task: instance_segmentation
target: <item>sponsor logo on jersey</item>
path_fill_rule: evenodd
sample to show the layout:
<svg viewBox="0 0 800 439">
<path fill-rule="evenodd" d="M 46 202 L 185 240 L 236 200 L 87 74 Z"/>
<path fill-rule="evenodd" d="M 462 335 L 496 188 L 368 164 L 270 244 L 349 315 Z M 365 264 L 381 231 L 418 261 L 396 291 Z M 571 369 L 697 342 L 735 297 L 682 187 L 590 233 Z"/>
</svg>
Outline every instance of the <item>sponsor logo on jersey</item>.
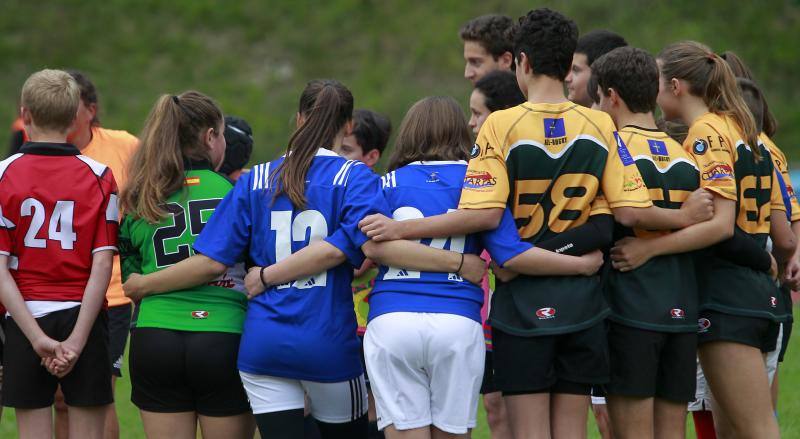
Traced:
<svg viewBox="0 0 800 439">
<path fill-rule="evenodd" d="M 703 155 L 707 152 L 708 148 L 708 142 L 705 140 L 697 138 L 694 142 L 692 148 L 693 153 L 696 155 Z"/>
<path fill-rule="evenodd" d="M 771 297 L 770 298 L 770 305 L 772 308 L 776 308 L 777 306 L 777 298 L 773 296 Z"/>
<path fill-rule="evenodd" d="M 191 314 L 194 319 L 205 319 L 208 317 L 209 313 L 208 311 L 200 310 L 195 310 L 197 311 L 192 311 Z"/>
<path fill-rule="evenodd" d="M 623 192 L 632 192 L 644 187 L 644 183 L 642 177 L 638 175 L 632 176 L 625 176 L 623 183 Z"/>
<path fill-rule="evenodd" d="M 707 333 L 711 325 L 711 321 L 709 319 L 705 318 L 702 318 L 698 319 L 698 333 Z"/>
<path fill-rule="evenodd" d="M 665 142 L 658 140 L 652 139 L 648 139 L 648 143 L 651 153 L 653 160 L 659 162 L 669 162 L 670 160 Z"/>
<path fill-rule="evenodd" d="M 200 184 L 200 177 L 187 177 L 184 182 L 184 186 L 195 186 Z"/>
<path fill-rule="evenodd" d="M 481 151 L 481 150 L 478 144 L 474 144 L 470 152 L 470 156 L 471 158 L 475 158 L 479 156 Z"/>
<path fill-rule="evenodd" d="M 537 310 L 535 314 L 540 320 L 551 319 L 555 318 L 556 313 L 556 309 L 551 307 L 545 307 Z"/>
<path fill-rule="evenodd" d="M 492 176 L 489 172 L 483 171 L 468 171 L 464 180 L 464 188 L 479 190 L 488 190 L 494 187 L 496 183 L 496 178 Z"/>
<path fill-rule="evenodd" d="M 615 130 L 614 134 L 617 144 L 618 154 L 623 165 L 628 166 L 634 164 L 634 161 L 629 151 L 621 138 Z"/>
<path fill-rule="evenodd" d="M 678 308 L 674 308 L 670 310 L 670 312 L 671 318 L 676 319 L 683 319 L 685 318 L 685 314 L 684 310 Z"/>
<path fill-rule="evenodd" d="M 729 165 L 717 162 L 714 162 L 707 171 L 703 172 L 702 177 L 703 180 L 708 181 L 719 180 L 733 177 L 733 168 Z"/>
<path fill-rule="evenodd" d="M 435 183 L 440 181 L 440 179 L 438 177 L 438 172 L 432 172 L 426 181 L 428 183 Z"/>
<path fill-rule="evenodd" d="M 543 127 L 546 146 L 562 145 L 567 143 L 565 123 L 563 118 L 543 118 Z"/>
</svg>

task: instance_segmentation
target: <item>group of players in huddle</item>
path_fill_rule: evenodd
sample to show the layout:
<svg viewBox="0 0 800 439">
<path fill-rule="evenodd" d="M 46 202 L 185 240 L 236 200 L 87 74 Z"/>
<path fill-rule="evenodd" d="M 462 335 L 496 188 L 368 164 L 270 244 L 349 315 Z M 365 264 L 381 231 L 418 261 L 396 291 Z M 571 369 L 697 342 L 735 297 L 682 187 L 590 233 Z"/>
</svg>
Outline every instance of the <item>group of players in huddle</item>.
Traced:
<svg viewBox="0 0 800 439">
<path fill-rule="evenodd" d="M 59 386 L 69 410 L 69 436 L 100 437 L 113 398 L 105 295 L 118 251 L 125 295 L 138 305 L 130 340 L 132 395 L 149 438 L 194 438 L 198 423 L 204 437 L 252 437 L 256 426 L 263 438 L 363 438 L 380 434 L 393 438 L 470 437 L 482 392 L 494 438 L 585 438 L 590 395 L 605 394 L 614 438 L 684 437 L 687 404 L 696 400 L 698 358 L 707 381 L 715 429 L 720 437 L 779 438 L 764 353 L 780 352 L 792 322 L 789 291 L 800 283 L 796 233 L 800 210 L 791 190 L 785 157 L 769 138 L 777 126 L 747 68 L 732 54 L 721 57 L 699 42 L 669 44 L 655 57 L 606 31 L 580 37 L 574 21 L 550 9 L 535 9 L 515 22 L 503 16 L 482 16 L 463 27 L 465 77 L 474 83 L 469 123 L 452 97 L 427 97 L 413 104 L 400 125 L 384 177 L 371 171 L 388 139 L 389 122 L 371 111 L 355 111 L 353 94 L 337 80 L 312 80 L 301 93 L 294 131 L 283 156 L 230 179 L 218 173 L 226 154 L 226 118 L 212 98 L 194 91 L 160 97 L 148 116 L 119 191 L 110 167 L 89 157 L 67 140 L 83 104 L 80 84 L 67 72 L 46 69 L 28 77 L 21 94 L 22 121 L 29 141 L 0 165 L 0 300 L 6 308 L 3 405 L 15 408 L 21 437 L 50 437 L 53 395 Z M 487 322 L 482 313 L 488 299 L 484 289 L 493 289 Z M 486 281 L 487 259 L 494 276 Z M 655 122 L 656 105 L 665 121 Z"/>
</svg>

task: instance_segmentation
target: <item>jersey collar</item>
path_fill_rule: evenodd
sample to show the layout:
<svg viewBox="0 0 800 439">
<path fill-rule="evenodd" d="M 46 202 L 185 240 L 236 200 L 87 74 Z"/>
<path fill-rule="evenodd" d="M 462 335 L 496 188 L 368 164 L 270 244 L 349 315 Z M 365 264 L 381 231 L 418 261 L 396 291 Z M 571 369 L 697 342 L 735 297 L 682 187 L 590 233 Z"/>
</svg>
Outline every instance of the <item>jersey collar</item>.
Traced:
<svg viewBox="0 0 800 439">
<path fill-rule="evenodd" d="M 80 152 L 77 147 L 69 143 L 32 142 L 26 142 L 19 149 L 18 153 L 29 154 L 51 156 L 61 156 L 80 155 Z"/>
</svg>

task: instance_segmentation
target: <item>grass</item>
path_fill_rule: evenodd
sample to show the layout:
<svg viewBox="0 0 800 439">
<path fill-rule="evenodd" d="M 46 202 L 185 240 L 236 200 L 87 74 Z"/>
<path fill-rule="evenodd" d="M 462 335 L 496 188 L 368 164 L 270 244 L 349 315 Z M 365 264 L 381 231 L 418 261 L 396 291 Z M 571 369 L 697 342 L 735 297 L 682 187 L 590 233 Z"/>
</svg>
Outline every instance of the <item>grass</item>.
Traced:
<svg viewBox="0 0 800 439">
<path fill-rule="evenodd" d="M 779 421 L 783 438 L 800 438 L 800 420 L 797 416 L 800 411 L 800 394 L 794 390 L 800 387 L 800 336 L 795 335 L 791 339 L 787 357 L 780 370 L 780 384 L 781 390 L 779 402 Z M 126 361 L 124 365 L 124 377 L 117 382 L 116 394 L 117 410 L 120 421 L 121 439 L 144 438 L 144 433 L 138 411 L 130 401 L 130 384 Z M 0 437 L 9 438 L 17 436 L 16 423 L 13 410 L 7 409 L 3 411 L 0 423 Z M 486 439 L 490 437 L 489 431 L 485 417 L 485 413 L 481 406 L 478 416 L 478 426 L 471 436 L 475 439 Z M 588 424 L 589 438 L 599 438 L 594 421 L 591 415 Z M 691 417 L 687 417 L 687 438 L 695 438 Z"/>
</svg>

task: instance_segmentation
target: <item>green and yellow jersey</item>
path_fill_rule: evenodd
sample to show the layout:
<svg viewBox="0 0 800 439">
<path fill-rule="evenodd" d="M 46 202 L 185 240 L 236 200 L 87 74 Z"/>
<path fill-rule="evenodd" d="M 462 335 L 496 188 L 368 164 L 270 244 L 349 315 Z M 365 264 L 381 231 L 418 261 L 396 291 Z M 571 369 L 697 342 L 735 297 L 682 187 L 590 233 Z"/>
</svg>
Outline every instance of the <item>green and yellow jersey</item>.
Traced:
<svg viewBox="0 0 800 439">
<path fill-rule="evenodd" d="M 492 113 L 481 128 L 466 175 L 459 207 L 464 209 L 511 208 L 521 237 L 534 244 L 585 223 L 591 214 L 611 213 L 609 209 L 621 207 L 648 207 L 652 204 L 641 176 L 624 145 L 616 145 L 614 124 L 607 114 L 585 108 L 571 102 L 554 104 L 523 104 L 513 108 Z M 574 332 L 589 327 L 604 318 L 609 313 L 602 294 L 599 276 L 536 276 L 520 276 L 508 283 L 498 283 L 492 302 L 491 325 L 508 333 L 524 336 Z"/>
<path fill-rule="evenodd" d="M 745 144 L 739 125 L 730 117 L 707 112 L 691 125 L 683 147 L 696 159 L 701 177 L 701 186 L 726 199 L 736 202 L 736 226 L 756 240 L 762 247 L 766 247 L 770 229 L 770 215 L 772 210 L 785 211 L 780 189 L 774 180 L 774 165 L 769 151 L 762 145 L 757 145 L 763 158 L 757 162 L 750 147 Z M 777 309 L 776 288 L 768 274 L 737 265 L 708 253 L 697 265 L 700 296 L 700 308 L 737 315 L 775 319 L 779 318 L 776 314 Z"/>
<path fill-rule="evenodd" d="M 131 273 L 149 274 L 166 268 L 194 255 L 193 244 L 222 198 L 232 189 L 232 185 L 227 179 L 211 170 L 209 164 L 193 164 L 192 169 L 186 172 L 183 189 L 167 198 L 165 208 L 169 214 L 157 224 L 152 224 L 143 219 L 126 215 L 120 227 L 119 240 L 123 280 L 127 279 Z M 210 283 L 183 290 L 148 296 L 140 302 L 136 326 L 188 331 L 201 331 L 241 333 L 247 305 L 247 301 L 243 284 L 244 265 L 238 264 Z"/>
<path fill-rule="evenodd" d="M 695 274 L 695 252 L 658 256 L 631 272 L 610 271 L 606 285 L 606 294 L 611 310 L 610 319 L 622 324 L 648 330 L 666 332 L 695 332 L 697 327 L 697 282 Z M 651 199 L 657 207 L 669 209 L 679 209 L 684 201 L 700 184 L 700 175 L 695 161 L 680 145 L 663 132 L 628 126 L 619 130 L 620 139 L 631 154 L 648 190 Z M 670 233 L 670 231 L 651 231 L 626 227 L 616 224 L 615 241 L 629 235 L 646 239 Z"/>
</svg>

